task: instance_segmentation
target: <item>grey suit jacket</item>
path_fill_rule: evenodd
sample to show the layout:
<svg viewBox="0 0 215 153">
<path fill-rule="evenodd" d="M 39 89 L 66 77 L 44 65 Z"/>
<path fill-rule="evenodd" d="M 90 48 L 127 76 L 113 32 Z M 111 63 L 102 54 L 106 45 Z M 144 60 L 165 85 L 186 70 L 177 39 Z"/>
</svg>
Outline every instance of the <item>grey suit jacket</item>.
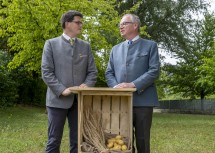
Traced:
<svg viewBox="0 0 215 153">
<path fill-rule="evenodd" d="M 126 41 L 119 44 L 113 47 L 110 56 L 108 66 L 105 73 L 106 80 L 109 87 L 113 87 L 118 84 L 124 82 L 128 82 L 126 83 L 132 82 L 135 84 L 137 91 L 133 95 L 133 106 L 148 106 L 152 107 L 158 105 L 158 98 L 156 88 L 154 82 L 158 77 L 159 75 L 160 64 L 159 59 L 158 48 L 156 43 L 152 41 L 140 38 L 131 45 L 128 45 Z"/>
<path fill-rule="evenodd" d="M 67 109 L 71 107 L 73 103 L 74 95 L 66 96 L 62 96 L 61 93 L 67 88 L 73 86 L 78 86 L 84 83 L 89 86 L 94 86 L 96 82 L 97 76 L 97 70 L 94 61 L 90 46 L 88 43 L 80 39 L 76 39 L 74 46 L 71 46 L 68 40 L 67 40 L 62 36 L 60 36 L 46 41 L 44 46 L 42 58 L 42 66 L 41 64 L 42 72 L 42 78 L 48 87 L 46 97 L 46 105 L 50 107 L 63 108 Z"/>
</svg>

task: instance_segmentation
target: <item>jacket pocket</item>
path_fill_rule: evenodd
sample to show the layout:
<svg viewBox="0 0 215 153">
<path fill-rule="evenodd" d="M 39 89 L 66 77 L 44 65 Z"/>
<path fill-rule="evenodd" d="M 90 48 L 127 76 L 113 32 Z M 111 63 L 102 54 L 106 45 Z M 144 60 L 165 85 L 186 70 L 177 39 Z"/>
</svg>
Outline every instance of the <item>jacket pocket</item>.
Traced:
<svg viewBox="0 0 215 153">
<path fill-rule="evenodd" d="M 139 58 L 148 56 L 148 53 L 140 53 L 136 56 Z"/>
</svg>

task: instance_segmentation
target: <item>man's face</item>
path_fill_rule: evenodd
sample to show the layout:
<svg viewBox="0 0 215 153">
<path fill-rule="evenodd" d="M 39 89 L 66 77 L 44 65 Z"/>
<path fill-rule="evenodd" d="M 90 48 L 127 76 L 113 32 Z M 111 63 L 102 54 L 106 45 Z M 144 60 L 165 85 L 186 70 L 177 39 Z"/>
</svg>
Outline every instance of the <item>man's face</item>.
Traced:
<svg viewBox="0 0 215 153">
<path fill-rule="evenodd" d="M 73 35 L 74 37 L 78 36 L 81 32 L 83 23 L 82 22 L 82 18 L 78 16 L 75 16 L 73 20 L 74 21 L 68 22 L 66 22 L 65 25 L 65 29 L 67 29 L 69 33 Z"/>
<path fill-rule="evenodd" d="M 119 25 L 120 31 L 121 36 L 125 38 L 126 39 L 131 39 L 129 38 L 133 37 L 134 33 L 136 34 L 137 26 L 137 24 L 133 22 L 132 21 L 130 16 L 124 16 L 121 20 Z"/>
</svg>

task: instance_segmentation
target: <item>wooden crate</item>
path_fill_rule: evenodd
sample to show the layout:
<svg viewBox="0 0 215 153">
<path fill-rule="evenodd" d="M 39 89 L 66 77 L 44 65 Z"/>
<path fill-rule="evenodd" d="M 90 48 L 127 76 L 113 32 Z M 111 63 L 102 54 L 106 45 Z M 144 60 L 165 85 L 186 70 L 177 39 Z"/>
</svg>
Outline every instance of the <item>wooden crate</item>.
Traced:
<svg viewBox="0 0 215 153">
<path fill-rule="evenodd" d="M 108 88 L 72 88 L 73 92 L 76 92 L 78 95 L 78 99 L 79 103 L 78 108 L 78 130 L 79 128 L 78 135 L 78 153 L 82 153 L 81 149 L 80 147 L 83 141 L 83 119 L 84 115 L 83 114 L 84 110 L 89 109 L 87 108 L 92 108 L 92 111 L 97 113 L 100 117 L 103 129 L 106 133 L 121 135 L 130 138 L 129 141 L 131 147 L 132 145 L 132 134 L 133 130 L 132 119 L 132 100 L 133 92 L 136 90 L 133 88 L 124 88 L 120 89 Z M 132 149 L 132 146 L 131 148 L 128 149 Z"/>
</svg>

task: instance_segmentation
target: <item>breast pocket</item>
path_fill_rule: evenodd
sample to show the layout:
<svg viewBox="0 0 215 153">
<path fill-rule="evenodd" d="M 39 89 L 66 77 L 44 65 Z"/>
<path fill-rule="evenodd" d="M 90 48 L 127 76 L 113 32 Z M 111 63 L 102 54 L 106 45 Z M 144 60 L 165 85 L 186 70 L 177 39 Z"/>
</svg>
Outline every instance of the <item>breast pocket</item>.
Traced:
<svg viewBox="0 0 215 153">
<path fill-rule="evenodd" d="M 148 53 L 140 53 L 136 56 L 139 58 L 144 58 L 148 57 Z"/>
<path fill-rule="evenodd" d="M 137 65 L 141 67 L 146 67 L 144 66 L 148 65 L 148 57 L 149 59 L 148 53 L 144 53 L 146 52 L 142 53 L 139 53 L 137 56 L 136 61 L 134 61 L 135 65 Z"/>
<path fill-rule="evenodd" d="M 79 54 L 79 58 L 85 58 L 89 56 L 86 54 Z"/>
</svg>

